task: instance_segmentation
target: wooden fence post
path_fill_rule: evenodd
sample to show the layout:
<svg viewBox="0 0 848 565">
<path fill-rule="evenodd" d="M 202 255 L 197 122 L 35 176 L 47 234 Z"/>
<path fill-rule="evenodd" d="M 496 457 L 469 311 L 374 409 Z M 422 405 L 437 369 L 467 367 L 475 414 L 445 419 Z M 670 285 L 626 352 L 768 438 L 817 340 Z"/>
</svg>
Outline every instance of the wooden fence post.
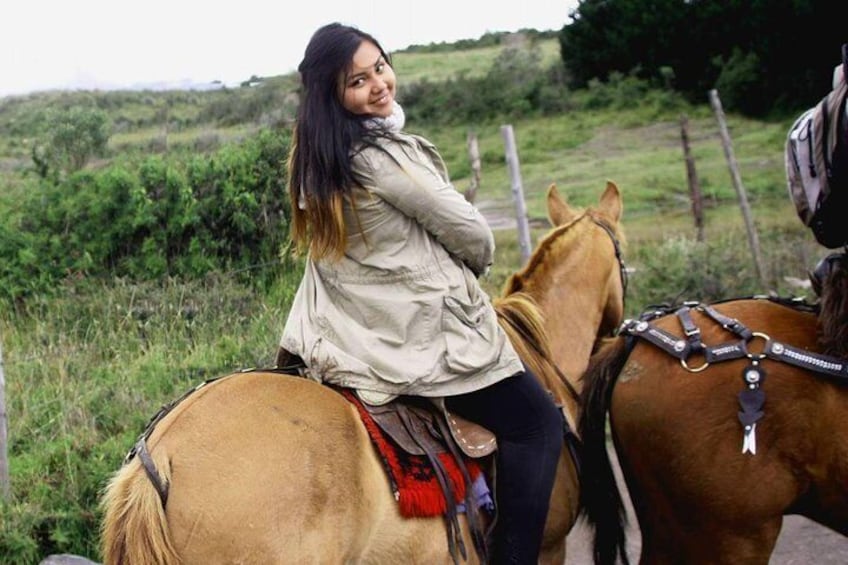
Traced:
<svg viewBox="0 0 848 565">
<path fill-rule="evenodd" d="M 709 93 L 710 102 L 718 121 L 725 155 L 730 169 L 732 180 L 738 196 L 747 231 L 748 238 L 757 274 L 761 285 L 765 288 L 766 284 L 757 233 L 753 222 L 747 196 L 739 172 L 737 163 L 733 152 L 731 140 L 728 132 L 724 112 L 717 91 L 713 88 Z"/>
<path fill-rule="evenodd" d="M 480 185 L 481 173 L 481 164 L 479 152 L 479 148 L 477 136 L 474 132 L 469 131 L 467 137 L 467 145 L 472 175 L 471 178 L 471 183 L 464 195 L 467 201 L 473 203 L 476 197 L 476 192 Z"/>
<path fill-rule="evenodd" d="M 694 160 L 690 149 L 688 131 L 688 119 L 686 115 L 681 115 L 680 119 L 681 129 L 681 137 L 686 166 L 688 186 L 692 203 L 692 211 L 697 234 L 697 241 L 704 242 L 704 231 L 703 200 L 696 172 Z"/>
<path fill-rule="evenodd" d="M 7 416 L 5 398 L 5 381 L 3 365 L 2 344 L 0 341 L 0 497 L 6 499 L 10 499 L 10 487 L 7 442 Z"/>
<path fill-rule="evenodd" d="M 511 186 L 516 213 L 517 227 L 522 263 L 526 262 L 530 257 L 531 251 L 529 224 L 521 179 L 518 156 L 512 126 L 506 125 L 500 127 L 505 146 L 505 154 L 511 182 Z"/>
</svg>

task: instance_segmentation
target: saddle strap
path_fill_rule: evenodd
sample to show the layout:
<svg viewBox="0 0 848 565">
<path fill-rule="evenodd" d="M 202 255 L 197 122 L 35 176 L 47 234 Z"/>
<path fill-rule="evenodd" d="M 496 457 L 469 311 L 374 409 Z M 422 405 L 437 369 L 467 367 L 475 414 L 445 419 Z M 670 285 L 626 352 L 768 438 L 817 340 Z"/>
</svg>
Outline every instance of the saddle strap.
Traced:
<svg viewBox="0 0 848 565">
<path fill-rule="evenodd" d="M 653 325 L 651 320 L 663 312 L 653 311 L 637 320 L 629 319 L 622 324 L 619 333 L 645 340 L 684 363 L 691 354 L 699 352 L 703 354 L 706 364 L 748 357 L 754 359 L 765 357 L 790 364 L 810 371 L 844 380 L 848 378 L 848 361 L 843 359 L 795 347 L 788 344 L 776 341 L 765 335 L 754 332 L 737 320 L 722 314 L 709 305 L 693 303 L 687 303 L 675 312 L 686 337 L 681 338 Z M 705 346 L 700 339 L 701 331 L 694 323 L 691 317 L 690 308 L 693 304 L 725 329 L 739 336 L 739 340 L 726 342 L 712 346 Z M 746 344 L 756 336 L 766 339 L 762 353 L 751 355 Z"/>
<path fill-rule="evenodd" d="M 461 555 L 463 560 L 467 562 L 467 553 L 458 520 L 456 504 L 454 499 L 450 480 L 445 469 L 432 449 L 419 439 L 419 434 L 414 432 L 414 426 L 412 422 L 406 405 L 400 404 L 397 408 L 397 414 L 401 422 L 406 426 L 412 440 L 416 442 L 424 452 L 431 465 L 444 496 L 446 505 L 445 518 L 449 552 L 455 565 L 459 563 L 457 552 Z M 470 483 L 467 487 L 470 491 Z"/>
<path fill-rule="evenodd" d="M 135 454 L 139 456 L 142 467 L 159 495 L 164 510 L 168 497 L 169 489 L 168 485 L 161 479 L 146 445 L 146 440 L 143 436 L 136 443 L 133 450 Z"/>
<path fill-rule="evenodd" d="M 474 504 L 474 495 L 470 475 L 464 462 L 463 454 L 457 447 L 457 443 L 449 441 L 446 442 L 451 454 L 457 462 L 459 468 L 466 486 L 465 493 L 465 498 L 466 518 L 475 548 L 481 563 L 488 563 L 488 554 L 486 544 L 486 535 L 476 508 Z M 435 418 L 441 434 L 446 437 L 451 434 L 450 426 L 447 421 L 440 418 Z"/>
<path fill-rule="evenodd" d="M 738 320 L 724 315 L 710 305 L 689 302 L 674 311 L 685 336 L 681 338 L 653 325 L 651 321 L 659 312 L 651 312 L 646 320 L 644 316 L 638 320 L 626 320 L 622 325 L 620 332 L 644 339 L 679 360 L 685 361 L 694 353 L 701 353 L 707 363 L 711 363 L 741 358 L 748 355 L 746 343 L 752 339 L 754 333 Z M 730 332 L 740 337 L 740 340 L 725 342 L 711 346 L 705 345 L 701 340 L 701 330 L 692 320 L 691 311 L 693 306 Z"/>
<path fill-rule="evenodd" d="M 780 342 L 769 340 L 765 346 L 764 353 L 767 357 L 819 373 L 844 379 L 848 378 L 848 363 L 843 359 L 812 352 Z"/>
<path fill-rule="evenodd" d="M 703 352 L 708 363 L 731 358 L 737 358 L 745 355 L 744 346 L 753 336 L 753 332 L 739 321 L 724 315 L 710 305 L 704 304 L 698 304 L 694 307 L 711 318 L 725 329 L 741 338 L 739 342 L 734 343 L 737 347 L 725 345 L 706 347 L 701 340 L 701 332 L 692 319 L 691 315 L 692 303 L 686 303 L 676 312 L 688 344 L 687 354 L 694 352 Z M 743 348 L 740 352 L 737 348 L 740 343 Z M 735 353 L 739 355 L 735 357 L 727 357 Z"/>
<path fill-rule="evenodd" d="M 747 342 L 753 337 L 753 332 L 738 320 L 724 315 L 719 312 L 710 305 L 706 304 L 702 304 L 697 307 L 709 316 L 724 328 L 738 336 Z"/>
</svg>

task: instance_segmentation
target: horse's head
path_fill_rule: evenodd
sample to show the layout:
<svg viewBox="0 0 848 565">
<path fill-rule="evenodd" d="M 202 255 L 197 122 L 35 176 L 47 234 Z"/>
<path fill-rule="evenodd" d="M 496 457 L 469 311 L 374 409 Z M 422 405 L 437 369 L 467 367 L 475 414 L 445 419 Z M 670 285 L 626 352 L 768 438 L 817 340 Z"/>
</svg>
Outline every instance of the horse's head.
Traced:
<svg viewBox="0 0 848 565">
<path fill-rule="evenodd" d="M 614 183 L 608 182 L 597 206 L 583 209 L 570 206 L 559 193 L 554 184 L 549 187 L 547 195 L 548 216 L 554 227 L 539 243 L 523 269 L 515 273 L 507 282 L 504 289 L 505 295 L 521 291 L 531 296 L 541 309 L 558 365 L 571 365 L 577 374 L 581 372 L 598 339 L 611 334 L 623 320 L 626 277 L 621 256 L 622 235 L 619 222 L 622 214 L 622 202 L 620 192 Z"/>
<path fill-rule="evenodd" d="M 612 246 L 618 269 L 612 269 L 602 283 L 607 299 L 603 309 L 603 316 L 598 331 L 598 337 L 612 334 L 622 321 L 624 316 L 624 305 L 627 282 L 627 274 L 622 255 L 623 235 L 620 229 L 620 220 L 623 210 L 620 191 L 614 183 L 608 181 L 606 188 L 599 201 L 599 206 L 582 212 L 606 233 Z M 580 219 L 580 212 L 569 206 L 557 191 L 556 187 L 553 183 L 548 190 L 547 201 L 549 218 L 553 226 L 566 225 Z M 600 258 L 607 255 L 599 253 L 594 256 L 599 260 L 592 265 L 602 268 L 603 262 Z M 601 245 L 606 244 L 602 240 Z"/>
</svg>

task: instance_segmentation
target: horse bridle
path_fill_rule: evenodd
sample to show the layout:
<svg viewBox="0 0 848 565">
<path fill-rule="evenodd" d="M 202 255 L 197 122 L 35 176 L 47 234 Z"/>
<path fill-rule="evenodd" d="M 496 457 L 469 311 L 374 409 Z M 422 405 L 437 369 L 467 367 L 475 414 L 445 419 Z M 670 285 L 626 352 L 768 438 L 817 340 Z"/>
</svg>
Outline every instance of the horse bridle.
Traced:
<svg viewBox="0 0 848 565">
<path fill-rule="evenodd" d="M 609 236 L 614 247 L 615 256 L 619 264 L 619 269 L 622 286 L 622 311 L 625 311 L 626 301 L 625 303 L 628 283 L 628 277 L 626 267 L 623 258 L 620 242 L 611 226 L 605 222 L 593 215 L 590 216 L 594 223 L 603 229 Z"/>
</svg>

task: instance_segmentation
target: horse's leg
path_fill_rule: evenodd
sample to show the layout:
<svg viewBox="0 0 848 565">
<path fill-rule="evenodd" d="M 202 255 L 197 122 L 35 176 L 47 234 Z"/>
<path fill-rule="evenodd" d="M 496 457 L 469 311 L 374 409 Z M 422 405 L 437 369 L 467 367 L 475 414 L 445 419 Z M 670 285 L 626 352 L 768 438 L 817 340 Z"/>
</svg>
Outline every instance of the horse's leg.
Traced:
<svg viewBox="0 0 848 565">
<path fill-rule="evenodd" d="M 694 482 L 699 484 L 698 491 L 683 495 L 675 489 L 674 481 L 681 482 L 661 472 L 646 473 L 642 465 L 631 466 L 626 460 L 634 455 L 619 453 L 624 475 L 629 477 L 628 484 L 641 535 L 641 564 L 648 564 L 768 564 L 782 525 L 782 513 L 777 506 L 764 506 L 740 493 L 730 493 L 730 497 L 739 495 L 736 503 L 720 502 L 723 497 L 719 490 L 732 491 L 728 487 L 701 481 L 697 469 L 688 471 Z M 756 490 L 758 486 L 746 479 L 741 479 L 744 488 Z M 637 468 L 638 479 L 632 475 Z"/>
<path fill-rule="evenodd" d="M 543 565 L 562 565 L 566 560 L 566 537 L 576 520 L 579 507 L 579 482 L 576 470 L 568 449 L 564 447 L 560 457 L 550 503 L 540 554 L 539 563 Z"/>
<path fill-rule="evenodd" d="M 642 534 L 643 563 L 767 563 L 779 533 L 783 514 L 803 490 L 803 485 L 781 453 L 778 440 L 773 437 L 777 427 L 771 413 L 767 413 L 758 435 L 763 447 L 754 455 L 741 453 L 742 433 L 737 417 L 740 366 L 728 364 L 729 378 L 715 373 L 693 374 L 684 371 L 675 360 L 661 352 L 637 345 L 623 370 L 612 395 L 611 422 L 616 448 Z"/>
<path fill-rule="evenodd" d="M 809 428 L 796 432 L 808 441 L 813 438 L 814 453 L 804 459 L 804 466 L 811 483 L 803 497 L 791 508 L 791 512 L 802 515 L 848 537 L 848 388 L 842 384 L 834 384 L 818 379 L 807 379 L 796 395 L 805 394 L 810 395 L 815 385 L 819 391 L 814 409 L 809 411 Z"/>
<path fill-rule="evenodd" d="M 666 506 L 668 502 L 654 498 L 649 502 L 655 506 L 650 512 L 637 511 L 642 540 L 640 562 L 644 565 L 673 564 L 690 565 L 734 565 L 742 563 L 753 565 L 767 565 L 776 543 L 782 523 L 782 515 L 776 515 L 766 520 L 745 524 L 723 522 L 720 516 L 705 515 L 701 520 L 697 518 L 697 510 L 689 509 L 690 516 L 685 519 L 678 514 L 668 515 L 657 511 L 657 506 Z"/>
</svg>

